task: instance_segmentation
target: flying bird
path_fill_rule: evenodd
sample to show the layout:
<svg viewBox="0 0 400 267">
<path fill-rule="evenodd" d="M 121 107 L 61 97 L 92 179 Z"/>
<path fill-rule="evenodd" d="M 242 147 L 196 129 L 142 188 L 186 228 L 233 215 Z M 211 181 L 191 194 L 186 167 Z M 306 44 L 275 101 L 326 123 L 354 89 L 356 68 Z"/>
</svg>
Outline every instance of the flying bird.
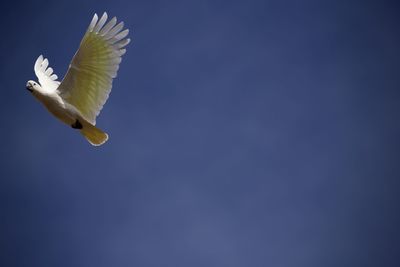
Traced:
<svg viewBox="0 0 400 267">
<path fill-rule="evenodd" d="M 122 55 L 126 52 L 125 46 L 131 41 L 127 37 L 129 30 L 127 29 L 123 30 L 124 26 L 123 22 L 118 23 L 115 17 L 107 22 L 108 16 L 105 12 L 100 19 L 95 14 L 83 38 L 77 51 L 71 61 L 67 73 L 61 82 L 57 80 L 57 75 L 53 73 L 53 69 L 49 65 L 49 61 L 41 55 L 37 58 L 34 66 L 34 70 L 39 82 L 36 82 L 31 80 L 27 82 L 26 87 L 47 109 L 51 113 L 57 118 L 66 124 L 77 130 L 88 140 L 90 144 L 97 146 L 104 144 L 108 139 L 108 135 L 104 132 L 95 126 L 97 117 L 108 98 L 111 91 L 113 79 L 116 77 Z"/>
</svg>

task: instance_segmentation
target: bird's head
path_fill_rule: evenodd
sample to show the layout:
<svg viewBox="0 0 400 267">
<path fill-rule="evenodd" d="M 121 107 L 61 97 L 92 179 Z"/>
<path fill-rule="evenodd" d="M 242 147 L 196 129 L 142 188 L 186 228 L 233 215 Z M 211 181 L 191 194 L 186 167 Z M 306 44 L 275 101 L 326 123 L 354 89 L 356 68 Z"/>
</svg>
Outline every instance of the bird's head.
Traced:
<svg viewBox="0 0 400 267">
<path fill-rule="evenodd" d="M 29 80 L 26 85 L 26 89 L 32 93 L 35 92 L 40 91 L 41 87 L 40 86 L 37 82 L 30 80 Z"/>
</svg>

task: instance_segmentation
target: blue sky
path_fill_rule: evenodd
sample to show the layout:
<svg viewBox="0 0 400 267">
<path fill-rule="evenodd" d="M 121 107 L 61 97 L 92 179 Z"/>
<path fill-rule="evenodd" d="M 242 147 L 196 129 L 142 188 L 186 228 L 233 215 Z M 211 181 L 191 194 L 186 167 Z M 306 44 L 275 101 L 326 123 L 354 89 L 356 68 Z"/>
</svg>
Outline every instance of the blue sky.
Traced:
<svg viewBox="0 0 400 267">
<path fill-rule="evenodd" d="M 2 138 L 0 173 L 0 266 L 297 266 L 398 266 L 399 234 L 399 146 L 400 78 L 398 65 L 400 54 L 399 6 L 389 1 L 72 1 L 13 1 L 10 5 L 1 4 L 3 37 L 0 47 L 3 52 L 0 68 L 2 95 L 0 99 Z M 26 80 L 34 79 L 33 64 L 39 54 L 45 55 L 57 74 L 62 78 L 94 13 L 105 12 L 125 22 L 133 41 L 128 47 L 110 97 L 96 124 L 110 134 L 110 140 L 100 148 L 91 147 L 78 133 L 54 119 L 25 89 Z"/>
</svg>

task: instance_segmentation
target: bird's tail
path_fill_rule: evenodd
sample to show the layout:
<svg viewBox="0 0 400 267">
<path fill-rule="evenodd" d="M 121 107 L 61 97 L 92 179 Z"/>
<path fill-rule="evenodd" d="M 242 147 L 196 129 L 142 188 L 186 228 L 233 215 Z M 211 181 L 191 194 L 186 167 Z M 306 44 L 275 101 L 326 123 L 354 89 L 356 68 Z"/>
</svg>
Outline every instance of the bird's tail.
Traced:
<svg viewBox="0 0 400 267">
<path fill-rule="evenodd" d="M 86 121 L 85 120 L 82 124 L 83 127 L 80 131 L 83 136 L 87 139 L 89 143 L 95 146 L 99 146 L 105 143 L 108 139 L 108 134 L 99 129 L 93 125 Z"/>
</svg>

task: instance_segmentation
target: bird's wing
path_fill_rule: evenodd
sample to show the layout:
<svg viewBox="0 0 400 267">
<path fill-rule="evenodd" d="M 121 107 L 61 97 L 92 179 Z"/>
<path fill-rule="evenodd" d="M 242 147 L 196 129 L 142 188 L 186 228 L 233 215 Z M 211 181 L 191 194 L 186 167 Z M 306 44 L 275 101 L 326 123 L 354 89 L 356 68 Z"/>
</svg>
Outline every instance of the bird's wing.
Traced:
<svg viewBox="0 0 400 267">
<path fill-rule="evenodd" d="M 34 70 L 37 77 L 42 88 L 49 91 L 55 91 L 61 83 L 56 79 L 58 78 L 56 74 L 53 74 L 53 69 L 47 66 L 49 66 L 49 62 L 47 58 L 44 58 L 41 54 L 37 59 L 34 66 Z"/>
<path fill-rule="evenodd" d="M 123 48 L 130 42 L 130 39 L 125 37 L 130 33 L 128 29 L 121 31 L 124 26 L 123 22 L 117 23 L 117 19 L 114 17 L 106 23 L 108 14 L 104 13 L 100 20 L 96 14 L 95 14 L 82 40 L 78 49 L 71 62 L 66 75 L 60 85 L 58 90 L 62 98 L 76 107 L 89 122 L 95 124 L 97 115 L 99 114 L 108 97 L 112 87 L 112 80 L 116 77 L 122 55 L 127 51 Z"/>
</svg>

